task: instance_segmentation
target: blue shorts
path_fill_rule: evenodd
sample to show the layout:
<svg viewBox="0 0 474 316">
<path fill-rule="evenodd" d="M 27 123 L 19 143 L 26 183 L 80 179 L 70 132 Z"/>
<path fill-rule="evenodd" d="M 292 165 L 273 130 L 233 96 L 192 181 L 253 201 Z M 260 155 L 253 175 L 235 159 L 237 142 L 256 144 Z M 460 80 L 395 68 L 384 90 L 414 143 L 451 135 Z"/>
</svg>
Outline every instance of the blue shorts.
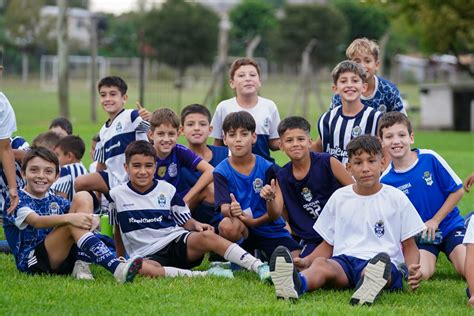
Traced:
<svg viewBox="0 0 474 316">
<path fill-rule="evenodd" d="M 420 250 L 424 250 L 429 252 L 438 257 L 440 251 L 443 251 L 449 259 L 449 256 L 456 246 L 462 245 L 466 229 L 462 226 L 454 229 L 445 236 L 443 236 L 442 242 L 437 245 L 431 244 L 417 243 L 417 245 Z"/>
<path fill-rule="evenodd" d="M 314 250 L 317 247 L 322 243 L 322 239 L 321 241 L 311 240 L 307 240 L 301 239 L 299 242 L 299 244 L 302 248 L 302 250 L 299 256 L 301 258 L 303 258 L 311 254 Z"/>
<path fill-rule="evenodd" d="M 263 237 L 255 234 L 250 228 L 249 230 L 249 235 L 247 239 L 245 239 L 241 245 L 241 247 L 250 253 L 254 253 L 255 250 L 259 250 L 263 252 L 266 257 L 269 258 L 275 249 L 279 246 L 284 246 L 289 249 L 290 252 L 296 250 L 298 250 L 302 248 L 296 241 L 289 236 L 286 236 L 274 238 Z"/>
<path fill-rule="evenodd" d="M 194 219 L 202 223 L 206 223 L 214 227 L 216 234 L 218 234 L 218 228 L 219 224 L 223 218 L 222 214 L 215 209 L 214 205 L 211 206 L 211 205 L 205 202 L 201 202 L 194 210 L 191 210 L 191 214 Z"/>
<path fill-rule="evenodd" d="M 101 170 L 103 171 L 98 171 L 99 174 L 102 178 L 106 184 L 110 192 L 111 186 L 110 188 L 109 177 L 108 172 L 105 170 Z"/>
<path fill-rule="evenodd" d="M 341 266 L 345 273 L 349 281 L 349 288 L 355 288 L 361 278 L 364 269 L 368 263 L 370 259 L 368 260 L 360 259 L 355 257 L 344 255 L 341 255 L 328 258 L 336 262 Z M 390 291 L 401 290 L 403 287 L 403 273 L 391 262 L 391 276 L 390 280 L 391 284 L 387 289 Z"/>
</svg>

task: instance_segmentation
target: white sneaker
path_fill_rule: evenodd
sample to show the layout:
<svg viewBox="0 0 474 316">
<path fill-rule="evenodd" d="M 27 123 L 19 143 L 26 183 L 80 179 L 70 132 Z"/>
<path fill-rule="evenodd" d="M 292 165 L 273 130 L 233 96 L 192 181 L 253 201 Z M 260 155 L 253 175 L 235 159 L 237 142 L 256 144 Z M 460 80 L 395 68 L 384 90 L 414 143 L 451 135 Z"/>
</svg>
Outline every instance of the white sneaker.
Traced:
<svg viewBox="0 0 474 316">
<path fill-rule="evenodd" d="M 79 280 L 94 280 L 94 278 L 90 270 L 90 263 L 85 262 L 78 259 L 75 263 L 73 270 L 71 275 L 75 278 Z"/>
<path fill-rule="evenodd" d="M 271 282 L 271 278 L 270 269 L 269 265 L 266 263 L 264 263 L 257 268 L 257 273 L 261 281 L 266 282 Z"/>
<path fill-rule="evenodd" d="M 288 249 L 283 246 L 278 246 L 271 255 L 270 262 L 270 271 L 271 277 L 275 290 L 277 298 L 284 299 L 298 299 L 303 292 L 301 279 L 294 266 L 291 254 Z"/>
<path fill-rule="evenodd" d="M 115 273 L 114 271 L 114 276 L 119 283 L 132 282 L 134 278 L 140 269 L 141 269 L 143 261 L 143 258 L 139 257 L 133 257 L 125 262 L 121 262 L 116 269 Z"/>
</svg>

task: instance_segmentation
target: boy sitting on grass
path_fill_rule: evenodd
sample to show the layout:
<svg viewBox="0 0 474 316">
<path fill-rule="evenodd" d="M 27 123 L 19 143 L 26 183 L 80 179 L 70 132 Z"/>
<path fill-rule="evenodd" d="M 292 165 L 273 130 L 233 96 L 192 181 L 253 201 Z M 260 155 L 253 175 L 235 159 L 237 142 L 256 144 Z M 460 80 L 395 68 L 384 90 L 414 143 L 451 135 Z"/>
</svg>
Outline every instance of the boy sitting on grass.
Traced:
<svg viewBox="0 0 474 316">
<path fill-rule="evenodd" d="M 460 200 L 464 193 L 462 180 L 456 174 L 442 157 L 432 150 L 420 149 L 410 149 L 415 140 L 411 124 L 406 115 L 398 112 L 391 112 L 383 115 L 380 121 L 379 136 L 382 140 L 384 148 L 392 162 L 382 175 L 381 182 L 398 188 L 409 198 L 425 223 L 426 229 L 417 240 L 417 244 L 420 251 L 420 257 L 421 269 L 424 279 L 429 279 L 434 274 L 437 260 L 440 251 L 444 252 L 451 262 L 459 275 L 464 276 L 466 255 L 466 247 L 462 244 L 465 233 L 464 220 L 456 205 Z"/>
<path fill-rule="evenodd" d="M 113 274 L 119 283 L 132 281 L 142 264 L 142 259 L 137 256 L 123 263 L 112 254 L 105 244 L 101 241 L 90 231 L 94 225 L 92 213 L 92 197 L 86 192 L 82 192 L 75 195 L 72 203 L 62 197 L 48 193 L 49 189 L 58 176 L 59 164 L 57 157 L 53 152 L 43 147 L 31 149 L 25 156 L 22 168 L 23 175 L 26 180 L 26 187 L 19 192 L 20 204 L 11 212 L 4 214 L 4 231 L 11 249 L 15 257 L 16 265 L 19 271 L 31 274 L 49 274 L 72 275 L 78 277 L 79 252 L 83 252 L 83 256 L 102 266 Z"/>
<path fill-rule="evenodd" d="M 332 250 L 332 257 L 328 258 L 319 257 L 314 260 L 309 268 L 298 273 L 294 266 L 288 249 L 280 247 L 275 250 L 270 261 L 270 271 L 275 288 L 277 297 L 286 299 L 291 298 L 296 299 L 304 293 L 328 286 L 339 289 L 356 288 L 350 300 L 351 304 L 372 304 L 383 289 L 396 290 L 402 289 L 402 278 L 408 273 L 408 282 L 412 289 L 417 289 L 421 280 L 419 254 L 414 237 L 426 227 L 408 198 L 400 191 L 390 186 L 381 184 L 379 178 L 383 165 L 382 147 L 378 138 L 370 135 L 363 135 L 352 140 L 347 147 L 349 159 L 347 168 L 357 183 L 339 189 L 330 197 L 314 226 L 315 230 Z M 401 268 L 404 262 L 406 267 Z"/>
<path fill-rule="evenodd" d="M 125 151 L 126 161 L 125 168 L 131 181 L 111 189 L 110 194 L 116 206 L 116 232 L 119 231 L 123 245 L 128 254 L 132 256 L 142 256 L 146 258 L 139 273 L 151 277 L 162 276 L 172 277 L 183 276 L 193 276 L 209 274 L 227 277 L 233 277 L 232 271 L 215 267 L 206 272 L 188 270 L 200 265 L 206 252 L 212 251 L 222 256 L 227 260 L 258 273 L 262 280 L 269 279 L 268 266 L 245 251 L 236 244 L 234 244 L 214 233 L 212 226 L 198 222 L 192 218 L 189 209 L 176 191 L 175 187 L 164 181 L 154 179 L 156 167 L 156 151 L 150 143 L 145 141 L 137 141 L 130 144 Z"/>
</svg>

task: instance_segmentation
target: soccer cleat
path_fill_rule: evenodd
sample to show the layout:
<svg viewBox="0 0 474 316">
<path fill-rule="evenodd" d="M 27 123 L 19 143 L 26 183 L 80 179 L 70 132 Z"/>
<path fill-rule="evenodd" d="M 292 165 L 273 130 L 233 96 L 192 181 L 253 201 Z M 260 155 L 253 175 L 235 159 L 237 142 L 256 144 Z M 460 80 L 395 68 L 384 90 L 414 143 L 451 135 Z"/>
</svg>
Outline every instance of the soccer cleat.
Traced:
<svg viewBox="0 0 474 316">
<path fill-rule="evenodd" d="M 114 271 L 114 276 L 119 283 L 121 283 L 132 282 L 139 270 L 141 269 L 143 261 L 143 258 L 139 257 L 133 257 L 125 262 L 121 262 L 116 269 L 115 273 Z"/>
<path fill-rule="evenodd" d="M 257 273 L 261 281 L 266 282 L 271 282 L 271 278 L 269 265 L 266 263 L 261 264 L 263 265 L 258 266 L 257 271 Z"/>
<path fill-rule="evenodd" d="M 72 273 L 71 272 L 72 277 L 73 277 L 79 280 L 94 280 L 94 278 L 90 270 L 90 263 L 85 262 L 78 259 L 75 263 Z"/>
<path fill-rule="evenodd" d="M 388 254 L 383 252 L 370 259 L 365 269 L 364 277 L 362 276 L 356 287 L 356 290 L 353 294 L 350 301 L 351 305 L 361 305 L 366 304 L 371 305 L 379 294 L 380 294 L 387 283 L 391 272 L 391 262 Z"/>
<path fill-rule="evenodd" d="M 211 275 L 226 278 L 234 278 L 234 276 L 232 270 L 228 269 L 225 269 L 219 266 L 214 266 L 207 270 L 207 275 Z"/>
<path fill-rule="evenodd" d="M 302 283 L 297 271 L 293 264 L 293 262 L 291 254 L 287 248 L 283 246 L 279 246 L 273 252 L 270 259 L 270 273 L 272 282 L 273 282 L 277 298 L 288 299 L 298 299 L 302 290 Z"/>
</svg>

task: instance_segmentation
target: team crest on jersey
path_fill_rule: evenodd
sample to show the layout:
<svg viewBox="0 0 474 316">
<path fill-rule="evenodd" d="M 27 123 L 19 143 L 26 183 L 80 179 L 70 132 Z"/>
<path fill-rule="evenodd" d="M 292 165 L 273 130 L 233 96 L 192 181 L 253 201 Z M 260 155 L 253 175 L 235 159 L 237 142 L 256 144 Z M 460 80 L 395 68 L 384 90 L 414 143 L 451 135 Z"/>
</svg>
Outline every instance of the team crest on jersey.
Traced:
<svg viewBox="0 0 474 316">
<path fill-rule="evenodd" d="M 122 126 L 121 122 L 118 122 L 116 126 L 116 132 L 121 132 L 123 127 Z"/>
<path fill-rule="evenodd" d="M 362 128 L 360 126 L 357 126 L 353 127 L 353 128 L 351 132 L 352 137 L 354 138 L 360 136 L 362 133 Z"/>
<path fill-rule="evenodd" d="M 301 194 L 305 200 L 309 202 L 311 201 L 313 197 L 311 191 L 308 189 L 310 188 L 304 187 L 302 190 Z"/>
<path fill-rule="evenodd" d="M 382 220 L 379 220 L 379 221 L 375 223 L 374 230 L 376 236 L 380 238 L 381 237 L 383 236 L 385 232 L 384 223 Z"/>
<path fill-rule="evenodd" d="M 387 108 L 385 104 L 380 104 L 377 110 L 380 112 L 385 113 L 387 112 Z"/>
<path fill-rule="evenodd" d="M 157 170 L 157 174 L 159 178 L 163 178 L 165 174 L 167 169 L 166 166 L 160 166 Z"/>
<path fill-rule="evenodd" d="M 55 215 L 59 214 L 59 206 L 57 202 L 53 202 L 49 205 L 49 209 L 50 213 Z"/>
<path fill-rule="evenodd" d="M 176 177 L 177 173 L 177 165 L 173 162 L 169 165 L 168 170 L 168 175 L 171 177 Z"/>
<path fill-rule="evenodd" d="M 429 171 L 425 171 L 423 175 L 423 179 L 424 179 L 427 185 L 431 186 L 433 183 L 432 176 L 430 172 Z"/>
<path fill-rule="evenodd" d="M 160 193 L 158 197 L 158 203 L 159 207 L 165 207 L 166 205 L 166 196 L 162 193 Z"/>
<path fill-rule="evenodd" d="M 255 193 L 259 193 L 263 187 L 263 182 L 260 178 L 256 178 L 253 182 L 253 188 L 255 192 Z"/>
</svg>

